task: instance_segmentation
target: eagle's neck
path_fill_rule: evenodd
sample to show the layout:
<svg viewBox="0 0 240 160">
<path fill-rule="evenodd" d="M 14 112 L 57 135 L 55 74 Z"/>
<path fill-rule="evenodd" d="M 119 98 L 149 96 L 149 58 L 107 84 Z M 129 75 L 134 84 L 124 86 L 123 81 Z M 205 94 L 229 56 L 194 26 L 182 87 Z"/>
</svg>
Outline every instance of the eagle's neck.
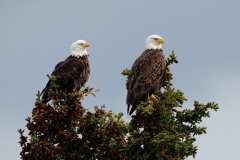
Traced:
<svg viewBox="0 0 240 160">
<path fill-rule="evenodd" d="M 86 55 L 90 55 L 89 54 L 86 50 L 87 49 L 77 48 L 79 49 L 75 49 L 71 51 L 71 56 L 79 58 L 80 57 L 82 57 Z"/>
<path fill-rule="evenodd" d="M 157 45 L 152 43 L 150 43 L 146 45 L 146 49 L 162 49 L 162 48 L 161 44 Z"/>
</svg>

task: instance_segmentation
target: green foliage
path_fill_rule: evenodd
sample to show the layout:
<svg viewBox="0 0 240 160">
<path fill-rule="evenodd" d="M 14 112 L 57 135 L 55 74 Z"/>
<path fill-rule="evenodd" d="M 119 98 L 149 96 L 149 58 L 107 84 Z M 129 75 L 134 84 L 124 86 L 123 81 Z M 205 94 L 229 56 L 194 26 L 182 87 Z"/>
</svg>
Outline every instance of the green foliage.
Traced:
<svg viewBox="0 0 240 160">
<path fill-rule="evenodd" d="M 145 101 L 140 102 L 136 110 L 136 114 L 132 116 L 131 122 L 127 123 L 122 120 L 123 113 L 114 114 L 112 111 L 105 111 L 105 106 L 100 107 L 95 106 L 95 111 L 91 112 L 82 106 L 81 102 L 85 96 L 94 95 L 97 90 L 87 87 L 80 92 L 65 93 L 58 90 L 58 86 L 54 84 L 55 76 L 48 76 L 53 83 L 53 87 L 49 92 L 49 98 L 51 103 L 45 104 L 42 102 L 40 92 L 38 92 L 35 106 L 32 111 L 32 116 L 27 118 L 27 128 L 29 131 L 28 136 L 23 136 L 24 130 L 19 129 L 20 137 L 20 143 L 22 150 L 20 154 L 22 159 L 27 160 L 36 159 L 61 160 L 70 159 L 74 160 L 83 159 L 121 159 L 130 160 L 139 159 L 182 160 L 191 155 L 195 156 L 197 152 L 197 147 L 193 144 L 196 140 L 196 135 L 200 135 L 206 132 L 206 127 L 198 125 L 202 122 L 202 117 L 210 117 L 209 108 L 217 111 L 218 105 L 213 103 L 202 104 L 195 100 L 193 109 L 181 109 L 183 103 L 187 100 L 182 92 L 173 88 L 171 81 L 174 77 L 170 71 L 169 65 L 178 62 L 173 51 L 167 60 L 167 68 L 162 88 L 152 95 Z M 126 76 L 129 74 L 130 70 L 126 69 L 121 73 Z"/>
<path fill-rule="evenodd" d="M 157 91 L 154 95 L 149 96 L 149 97 L 145 102 L 141 102 L 138 106 L 136 110 L 136 115 L 132 116 L 132 119 L 129 125 L 129 135 L 127 139 L 127 143 L 124 150 L 125 154 L 129 157 L 136 157 L 133 159 L 145 159 L 178 160 L 182 160 L 191 155 L 195 156 L 197 152 L 197 147 L 193 144 L 196 140 L 195 135 L 200 135 L 206 132 L 206 127 L 199 127 L 198 125 L 202 120 L 203 117 L 209 117 L 209 113 L 208 109 L 212 109 L 217 110 L 218 108 L 217 104 L 213 103 L 209 103 L 205 105 L 195 101 L 194 105 L 195 107 L 193 110 L 187 109 L 181 111 L 177 108 L 181 108 L 183 104 L 187 99 L 184 97 L 183 92 L 173 89 L 171 81 L 173 79 L 173 75 L 170 71 L 169 65 L 173 63 L 177 63 L 176 57 L 173 51 L 167 60 L 167 64 L 168 66 L 166 71 L 165 78 L 162 89 Z"/>
<path fill-rule="evenodd" d="M 40 98 L 41 94 L 38 92 L 35 106 L 32 111 L 32 117 L 26 118 L 29 137 L 23 136 L 23 130 L 19 129 L 20 137 L 20 143 L 22 150 L 20 154 L 22 159 L 46 159 L 50 160 L 83 159 L 102 159 L 113 158 L 121 159 L 120 148 L 122 148 L 125 143 L 125 137 L 127 130 L 127 124 L 122 119 L 123 113 L 113 114 L 112 111 L 107 112 L 104 110 L 104 106 L 100 107 L 95 106 L 95 112 L 93 113 L 85 109 L 81 104 L 81 100 L 86 96 L 90 94 L 94 95 L 97 90 L 89 87 L 84 88 L 82 92 L 75 92 L 67 94 L 57 90 L 58 86 L 54 84 L 54 89 L 49 91 L 49 96 L 52 101 L 52 104 L 44 104 Z M 53 81 L 54 83 L 54 77 L 49 77 Z"/>
<path fill-rule="evenodd" d="M 124 76 L 125 76 L 129 75 L 130 71 L 130 70 L 126 68 L 126 69 L 123 70 L 121 74 Z"/>
</svg>

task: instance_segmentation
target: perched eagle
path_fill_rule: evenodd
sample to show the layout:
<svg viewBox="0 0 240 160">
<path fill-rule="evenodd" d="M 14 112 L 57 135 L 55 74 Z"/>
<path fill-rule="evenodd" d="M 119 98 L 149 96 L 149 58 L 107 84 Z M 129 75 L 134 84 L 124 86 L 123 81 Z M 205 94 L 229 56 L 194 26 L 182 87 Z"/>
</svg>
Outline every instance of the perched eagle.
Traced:
<svg viewBox="0 0 240 160">
<path fill-rule="evenodd" d="M 84 84 L 85 84 L 89 77 L 90 71 L 89 61 L 88 59 L 89 53 L 85 50 L 87 49 L 85 48 L 90 46 L 90 44 L 83 40 L 78 40 L 72 44 L 70 48 L 70 53 L 71 55 L 65 60 L 60 62 L 56 65 L 54 70 L 51 75 L 52 75 L 56 76 L 56 80 L 55 83 L 59 86 L 59 90 L 61 90 L 67 93 L 72 92 L 74 88 L 78 92 Z M 52 82 L 49 80 L 45 87 L 42 91 L 42 98 L 44 103 L 48 102 L 49 101 L 48 94 L 49 89 L 52 87 Z"/>
<path fill-rule="evenodd" d="M 146 43 L 146 50 L 142 53 L 140 57 L 137 58 L 132 67 L 126 84 L 127 92 L 127 99 L 126 99 L 128 107 L 128 111 L 129 115 L 131 115 L 137 107 L 137 106 L 140 102 L 141 101 L 145 100 L 158 89 L 161 87 L 164 75 L 165 75 L 166 67 L 166 62 L 164 54 L 161 45 L 164 44 L 164 39 L 161 37 L 157 35 L 152 35 L 148 36 L 145 43 Z"/>
</svg>

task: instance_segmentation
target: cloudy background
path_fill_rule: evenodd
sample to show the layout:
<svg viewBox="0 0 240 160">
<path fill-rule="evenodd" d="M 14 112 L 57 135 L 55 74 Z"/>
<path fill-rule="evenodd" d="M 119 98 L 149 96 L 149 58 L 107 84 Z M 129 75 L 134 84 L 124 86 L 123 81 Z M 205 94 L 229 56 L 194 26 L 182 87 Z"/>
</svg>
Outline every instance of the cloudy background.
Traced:
<svg viewBox="0 0 240 160">
<path fill-rule="evenodd" d="M 51 73 L 55 65 L 69 55 L 69 47 L 71 43 L 79 39 L 83 39 L 91 43 L 91 47 L 87 49 L 90 54 L 91 72 L 90 78 L 87 84 L 102 90 L 95 97 L 91 96 L 85 99 L 83 103 L 85 107 L 92 109 L 96 105 L 106 104 L 107 110 L 112 110 L 116 113 L 122 112 L 126 113 L 125 96 L 126 98 L 125 79 L 121 74 L 123 69 L 130 68 L 135 59 L 143 52 L 146 36 L 153 34 L 160 34 L 165 40 L 164 50 L 166 57 L 174 50 L 180 63 L 171 66 L 174 77 L 174 87 L 183 91 L 188 100 L 185 104 L 185 108 L 191 108 L 194 100 L 206 103 L 212 101 L 217 102 L 221 109 L 217 112 L 211 112 L 211 118 L 204 120 L 203 125 L 208 127 L 207 134 L 197 137 L 198 152 L 196 160 L 210 160 L 214 159 L 223 160 L 229 159 L 234 160 L 239 159 L 240 125 L 239 127 L 240 115 L 240 84 L 239 64 L 240 58 L 239 50 L 240 42 L 240 1 L 236 0 L 228 1 L 219 0 L 183 1 L 166 1 L 154 0 L 148 1 L 144 0 L 132 1 L 127 0 L 115 1 L 104 0 L 100 1 L 61 1 L 57 0 L 47 1 L 14 1 L 0 0 L 0 112 L 0 155 L 2 160 L 13 160 L 20 159 L 19 153 L 21 149 L 18 143 L 19 139 L 18 128 L 25 128 L 26 123 L 25 118 L 31 115 L 37 91 L 43 89 L 48 79 L 45 75 Z M 193 159 L 189 156 L 188 160 Z"/>
</svg>

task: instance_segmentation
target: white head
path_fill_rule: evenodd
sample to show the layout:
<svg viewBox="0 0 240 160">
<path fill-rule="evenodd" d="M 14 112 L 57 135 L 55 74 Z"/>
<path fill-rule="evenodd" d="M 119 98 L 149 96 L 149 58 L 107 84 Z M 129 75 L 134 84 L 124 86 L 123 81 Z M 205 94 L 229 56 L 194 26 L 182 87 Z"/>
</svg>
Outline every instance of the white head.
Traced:
<svg viewBox="0 0 240 160">
<path fill-rule="evenodd" d="M 78 58 L 84 56 L 84 55 L 88 55 L 89 54 L 86 50 L 86 47 L 89 47 L 90 45 L 89 43 L 83 40 L 78 40 L 72 44 L 70 50 L 71 55 Z"/>
<path fill-rule="evenodd" d="M 163 47 L 160 45 L 164 44 L 164 39 L 158 35 L 151 35 L 149 36 L 148 36 L 145 43 L 146 45 L 146 49 L 160 49 Z"/>
</svg>

